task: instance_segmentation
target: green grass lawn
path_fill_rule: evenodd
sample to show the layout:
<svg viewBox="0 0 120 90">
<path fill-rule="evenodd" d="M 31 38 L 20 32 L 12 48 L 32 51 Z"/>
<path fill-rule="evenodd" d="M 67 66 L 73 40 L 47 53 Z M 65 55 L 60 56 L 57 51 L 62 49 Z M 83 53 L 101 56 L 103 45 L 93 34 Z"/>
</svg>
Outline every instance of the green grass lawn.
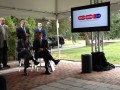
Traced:
<svg viewBox="0 0 120 90">
<path fill-rule="evenodd" d="M 81 55 L 84 54 L 91 54 L 91 47 L 81 47 L 72 49 L 65 50 L 61 50 L 60 53 L 60 57 L 61 59 L 72 60 L 77 61 L 81 61 Z M 108 62 L 115 64 L 120 64 L 120 42 L 116 42 L 118 43 L 108 43 L 104 45 L 104 49 L 105 55 L 107 59 Z M 53 52 L 52 54 L 54 58 L 58 58 L 58 52 Z"/>
</svg>

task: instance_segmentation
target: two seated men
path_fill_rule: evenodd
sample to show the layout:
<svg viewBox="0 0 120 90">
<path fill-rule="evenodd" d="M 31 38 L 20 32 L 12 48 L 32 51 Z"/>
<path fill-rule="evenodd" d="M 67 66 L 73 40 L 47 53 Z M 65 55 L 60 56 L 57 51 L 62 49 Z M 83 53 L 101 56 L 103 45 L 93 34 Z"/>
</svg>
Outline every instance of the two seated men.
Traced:
<svg viewBox="0 0 120 90">
<path fill-rule="evenodd" d="M 46 39 L 42 39 L 42 34 L 43 33 L 40 32 L 36 33 L 36 38 L 33 43 L 33 48 L 30 42 L 27 38 L 26 34 L 22 34 L 22 38 L 18 40 L 17 45 L 18 56 L 18 60 L 21 60 L 19 59 L 23 58 L 25 59 L 24 64 L 24 75 L 27 75 L 27 71 L 26 71 L 29 66 L 29 60 L 32 60 L 36 66 L 37 64 L 38 66 L 39 62 L 37 62 L 38 58 L 43 58 L 45 62 L 45 70 L 46 68 L 45 74 L 50 74 L 50 72 L 48 68 L 49 68 L 49 60 L 52 60 L 55 64 L 56 65 L 58 64 L 60 60 L 54 60 L 50 53 L 49 52 L 47 48 L 48 48 L 48 43 Z M 35 50 L 35 54 L 34 57 L 35 55 L 35 61 L 34 58 L 31 53 L 30 50 L 31 50 L 33 49 Z"/>
</svg>

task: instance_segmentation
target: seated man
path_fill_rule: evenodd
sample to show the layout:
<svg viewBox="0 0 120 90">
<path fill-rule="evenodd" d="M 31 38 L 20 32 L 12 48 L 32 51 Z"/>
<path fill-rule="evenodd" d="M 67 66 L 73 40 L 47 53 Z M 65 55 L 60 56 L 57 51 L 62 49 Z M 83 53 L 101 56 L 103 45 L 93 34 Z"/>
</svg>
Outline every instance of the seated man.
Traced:
<svg viewBox="0 0 120 90">
<path fill-rule="evenodd" d="M 33 48 L 35 51 L 35 57 L 36 59 L 40 58 L 44 58 L 45 64 L 45 70 L 46 68 L 45 74 L 50 74 L 48 67 L 49 67 L 49 60 L 51 60 L 57 65 L 58 64 L 60 60 L 54 60 L 50 53 L 49 52 L 47 48 L 48 48 L 48 43 L 46 39 L 42 39 L 42 34 L 43 33 L 40 32 L 36 33 L 36 38 L 33 43 Z"/>
<path fill-rule="evenodd" d="M 32 60 L 36 66 L 37 65 L 40 63 L 35 60 L 34 59 L 30 51 L 32 48 L 30 41 L 28 40 L 26 34 L 23 33 L 21 37 L 23 38 L 19 39 L 19 41 L 17 43 L 18 59 L 19 61 L 21 58 L 25 59 L 24 64 L 24 75 L 27 75 L 27 72 L 26 71 L 29 66 L 29 60 Z"/>
</svg>

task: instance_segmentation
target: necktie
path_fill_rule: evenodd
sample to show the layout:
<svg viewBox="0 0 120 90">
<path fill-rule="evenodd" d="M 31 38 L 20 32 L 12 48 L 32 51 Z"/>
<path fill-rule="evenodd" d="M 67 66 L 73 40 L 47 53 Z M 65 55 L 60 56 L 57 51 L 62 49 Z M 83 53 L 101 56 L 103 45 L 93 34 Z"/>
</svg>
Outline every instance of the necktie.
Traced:
<svg viewBox="0 0 120 90">
<path fill-rule="evenodd" d="M 40 40 L 40 45 L 42 45 L 42 40 Z"/>
<path fill-rule="evenodd" d="M 26 34 L 26 30 L 24 26 L 23 29 Z"/>
</svg>

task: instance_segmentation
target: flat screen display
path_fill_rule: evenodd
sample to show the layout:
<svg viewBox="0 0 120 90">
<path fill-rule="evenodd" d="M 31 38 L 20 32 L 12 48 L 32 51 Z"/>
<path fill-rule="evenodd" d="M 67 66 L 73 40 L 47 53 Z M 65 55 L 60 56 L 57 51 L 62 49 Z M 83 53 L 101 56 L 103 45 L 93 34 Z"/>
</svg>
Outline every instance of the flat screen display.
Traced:
<svg viewBox="0 0 120 90">
<path fill-rule="evenodd" d="M 74 32 L 85 32 L 100 31 L 109 31 L 110 29 L 110 2 L 107 2 L 98 4 L 84 6 L 80 7 L 77 7 L 71 8 L 71 31 Z"/>
</svg>

